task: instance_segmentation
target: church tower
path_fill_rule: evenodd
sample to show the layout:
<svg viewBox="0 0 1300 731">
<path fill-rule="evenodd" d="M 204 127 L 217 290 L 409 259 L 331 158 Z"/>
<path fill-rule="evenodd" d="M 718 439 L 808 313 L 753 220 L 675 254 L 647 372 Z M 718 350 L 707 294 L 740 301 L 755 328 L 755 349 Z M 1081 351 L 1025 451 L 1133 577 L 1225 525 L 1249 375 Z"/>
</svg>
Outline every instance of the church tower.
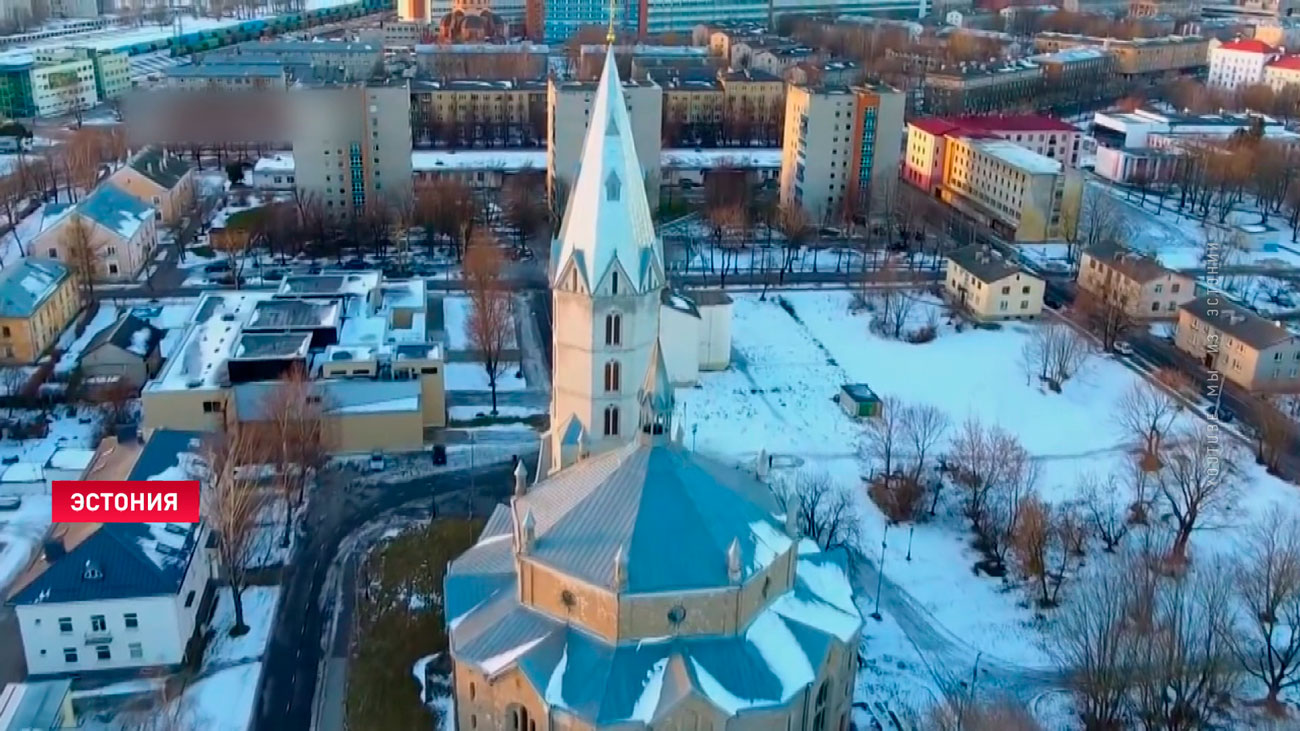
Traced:
<svg viewBox="0 0 1300 731">
<path fill-rule="evenodd" d="M 553 376 L 549 434 L 544 437 L 540 477 L 566 466 L 586 453 L 596 453 L 634 440 L 641 425 L 641 388 L 658 355 L 660 293 L 665 285 L 662 249 L 654 230 L 642 169 L 637 157 L 627 105 L 612 52 L 607 54 L 590 115 L 577 175 L 571 190 L 558 237 L 552 242 L 551 283 L 553 302 Z"/>
</svg>

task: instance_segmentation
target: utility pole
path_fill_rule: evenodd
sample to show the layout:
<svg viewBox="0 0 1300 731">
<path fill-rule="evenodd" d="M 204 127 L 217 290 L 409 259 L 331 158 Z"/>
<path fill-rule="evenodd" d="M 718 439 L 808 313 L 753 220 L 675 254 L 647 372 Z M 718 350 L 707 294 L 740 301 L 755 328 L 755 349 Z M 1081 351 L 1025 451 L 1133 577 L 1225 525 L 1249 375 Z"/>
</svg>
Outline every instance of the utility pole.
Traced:
<svg viewBox="0 0 1300 731">
<path fill-rule="evenodd" d="M 886 540 L 889 526 L 886 522 L 882 536 L 880 560 L 877 567 L 878 578 L 877 582 L 875 604 L 875 608 L 870 617 L 877 621 L 882 621 L 882 616 L 880 612 L 880 604 L 881 592 L 883 581 L 883 570 L 885 559 L 885 550 L 887 546 Z"/>
</svg>

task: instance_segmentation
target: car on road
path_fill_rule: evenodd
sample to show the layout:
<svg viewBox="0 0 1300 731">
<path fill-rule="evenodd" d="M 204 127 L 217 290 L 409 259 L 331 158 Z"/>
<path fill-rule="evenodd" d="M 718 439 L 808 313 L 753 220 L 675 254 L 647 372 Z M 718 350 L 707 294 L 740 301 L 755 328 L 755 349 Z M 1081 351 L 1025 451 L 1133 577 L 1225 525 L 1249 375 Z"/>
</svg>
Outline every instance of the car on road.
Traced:
<svg viewBox="0 0 1300 731">
<path fill-rule="evenodd" d="M 22 501 L 21 496 L 13 495 L 6 495 L 4 496 L 0 496 L 0 510 L 7 511 L 17 510 L 21 507 Z"/>
<path fill-rule="evenodd" d="M 380 472 L 384 470 L 386 465 L 386 461 L 383 452 L 375 451 L 371 453 L 368 466 L 370 472 Z"/>
<path fill-rule="evenodd" d="M 1116 341 L 1113 346 L 1114 352 L 1120 355 L 1131 357 L 1134 353 L 1132 346 L 1126 341 Z"/>
</svg>

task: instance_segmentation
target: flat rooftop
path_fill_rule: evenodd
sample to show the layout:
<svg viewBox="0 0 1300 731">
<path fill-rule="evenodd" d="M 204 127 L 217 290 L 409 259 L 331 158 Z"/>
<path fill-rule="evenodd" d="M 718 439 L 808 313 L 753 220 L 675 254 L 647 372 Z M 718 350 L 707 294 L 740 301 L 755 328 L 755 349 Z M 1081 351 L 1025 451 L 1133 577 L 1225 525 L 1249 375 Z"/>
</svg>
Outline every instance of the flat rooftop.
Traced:
<svg viewBox="0 0 1300 731">
<path fill-rule="evenodd" d="M 997 139 L 967 139 L 968 143 L 974 148 L 1011 166 L 1031 174 L 1055 174 L 1061 172 L 1063 166 L 1059 162 L 1009 141 Z"/>
<path fill-rule="evenodd" d="M 245 325 L 245 330 L 288 329 L 314 329 L 338 327 L 341 311 L 340 302 L 327 300 L 293 299 L 274 299 L 257 303 L 250 318 Z"/>
<path fill-rule="evenodd" d="M 325 273 L 317 275 L 296 275 L 285 277 L 277 293 L 277 297 L 325 296 L 365 295 L 379 285 L 381 275 L 373 270 L 347 273 Z"/>
<path fill-rule="evenodd" d="M 254 360 L 265 359 L 278 360 L 305 357 L 310 349 L 311 335 L 304 333 L 270 333 L 242 332 L 235 341 L 230 356 L 231 360 Z"/>
</svg>

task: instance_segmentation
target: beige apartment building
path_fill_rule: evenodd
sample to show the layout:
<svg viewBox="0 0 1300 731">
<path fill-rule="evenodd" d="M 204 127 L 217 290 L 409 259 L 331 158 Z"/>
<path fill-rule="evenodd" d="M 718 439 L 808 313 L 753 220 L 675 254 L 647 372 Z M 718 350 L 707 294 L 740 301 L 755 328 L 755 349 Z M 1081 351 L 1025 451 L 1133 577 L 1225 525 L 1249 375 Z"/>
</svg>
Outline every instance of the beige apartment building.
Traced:
<svg viewBox="0 0 1300 731">
<path fill-rule="evenodd" d="M 444 357 L 441 344 L 427 341 L 427 294 L 423 280 L 384 280 L 377 271 L 288 276 L 276 292 L 213 291 L 201 296 L 194 320 L 177 350 L 141 392 L 144 428 L 210 431 L 223 426 L 257 428 L 269 418 L 266 409 L 276 381 L 296 368 L 310 376 L 329 434 L 331 451 L 339 453 L 396 452 L 420 450 L 428 428 L 446 426 Z"/>
<path fill-rule="evenodd" d="M 1287 55 L 1279 58 L 1269 63 L 1264 67 L 1263 82 L 1278 93 L 1288 86 L 1300 86 L 1300 55 Z"/>
<path fill-rule="evenodd" d="M 375 84 L 331 84 L 295 89 L 292 93 L 293 112 L 291 123 L 297 189 L 316 196 L 328 216 L 337 220 L 361 214 L 371 200 L 382 198 L 392 203 L 412 196 L 411 93 L 405 80 L 397 83 Z"/>
<path fill-rule="evenodd" d="M 148 147 L 136 154 L 110 178 L 111 182 L 154 209 L 157 220 L 164 224 L 176 224 L 189 210 L 195 196 L 194 167 L 187 160 L 158 147 Z"/>
<path fill-rule="evenodd" d="M 1077 47 L 1103 47 L 1115 55 L 1114 72 L 1124 76 L 1163 74 L 1208 66 L 1209 39 L 1198 36 L 1165 36 L 1125 40 L 1105 37 L 1051 32 L 1041 32 L 1034 36 L 1034 46 L 1037 51 L 1050 53 Z"/>
<path fill-rule="evenodd" d="M 944 147 L 944 170 L 941 199 L 984 225 L 991 227 L 1009 240 L 1017 242 L 1040 242 L 1062 238 L 1080 204 L 1082 183 L 1077 171 L 1043 155 L 1006 140 L 975 135 L 953 135 L 947 137 Z"/>
<path fill-rule="evenodd" d="M 23 257 L 0 270 L 0 364 L 33 364 L 58 338 L 68 324 L 80 309 L 81 301 L 75 279 L 64 265 L 56 261 Z"/>
<path fill-rule="evenodd" d="M 548 146 L 547 151 L 547 179 L 548 197 L 554 207 L 565 202 L 575 180 L 583 144 L 598 86 L 593 82 L 560 82 L 553 78 L 548 82 L 547 109 Z M 623 98 L 630 118 L 631 132 L 644 173 L 645 186 L 652 210 L 657 208 L 660 183 L 660 155 L 663 113 L 663 89 L 652 82 L 623 82 Z"/>
<path fill-rule="evenodd" d="M 528 81 L 506 80 L 494 81 L 472 80 L 433 81 L 416 80 L 411 83 L 411 122 L 413 139 L 423 145 L 450 142 L 453 147 L 497 147 L 503 145 L 517 147 L 541 146 L 546 138 L 547 100 L 547 83 L 543 80 Z"/>
<path fill-rule="evenodd" d="M 1030 319 L 1041 316 L 1045 286 L 1043 280 L 1025 271 L 1015 262 L 1003 256 L 1001 252 L 988 246 L 976 244 L 953 251 L 947 258 L 945 290 L 948 299 L 979 321 L 993 321 L 1011 319 Z"/>
<path fill-rule="evenodd" d="M 1136 253 L 1118 245 L 1102 243 L 1083 251 L 1077 280 L 1079 288 L 1103 300 L 1120 305 L 1130 317 L 1141 319 L 1175 319 L 1178 308 L 1196 297 L 1195 281 L 1190 277 L 1163 267 L 1156 259 Z"/>
<path fill-rule="evenodd" d="M 1226 379 L 1250 391 L 1282 393 L 1300 392 L 1300 337 L 1280 324 L 1268 320 L 1230 301 L 1222 293 L 1210 293 L 1179 306 L 1175 342 L 1177 347 L 1198 360 L 1205 368 L 1217 371 Z"/>
<path fill-rule="evenodd" d="M 791 85 L 787 93 L 780 187 L 782 204 L 800 206 L 817 222 L 839 222 L 847 215 L 874 215 L 898 175 L 902 141 L 905 95 L 896 89 L 884 86 L 832 86 L 812 87 Z"/>
</svg>

